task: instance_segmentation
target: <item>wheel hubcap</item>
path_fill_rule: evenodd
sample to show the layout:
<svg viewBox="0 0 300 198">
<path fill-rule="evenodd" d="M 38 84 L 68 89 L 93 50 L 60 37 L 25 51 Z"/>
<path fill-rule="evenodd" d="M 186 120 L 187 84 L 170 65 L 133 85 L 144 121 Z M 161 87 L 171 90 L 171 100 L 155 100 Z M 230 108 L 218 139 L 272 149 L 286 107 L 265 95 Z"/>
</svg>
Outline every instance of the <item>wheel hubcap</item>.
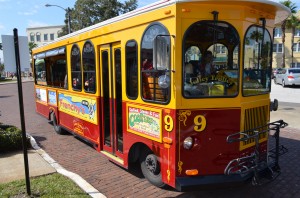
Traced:
<svg viewBox="0 0 300 198">
<path fill-rule="evenodd" d="M 156 159 L 153 155 L 148 155 L 145 161 L 146 166 L 149 171 L 154 174 L 158 174 L 160 170 L 159 171 L 158 164 L 158 163 Z"/>
</svg>

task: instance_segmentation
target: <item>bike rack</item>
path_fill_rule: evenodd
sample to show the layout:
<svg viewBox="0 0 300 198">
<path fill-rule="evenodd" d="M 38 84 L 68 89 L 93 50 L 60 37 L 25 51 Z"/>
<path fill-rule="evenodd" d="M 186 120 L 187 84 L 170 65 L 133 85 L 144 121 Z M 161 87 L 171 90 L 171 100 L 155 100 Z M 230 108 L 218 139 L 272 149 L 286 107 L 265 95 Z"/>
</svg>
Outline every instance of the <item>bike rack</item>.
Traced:
<svg viewBox="0 0 300 198">
<path fill-rule="evenodd" d="M 263 183 L 261 178 L 265 178 L 269 180 L 273 180 L 280 174 L 279 157 L 280 156 L 288 152 L 288 149 L 282 145 L 279 145 L 279 137 L 280 129 L 289 125 L 282 120 L 279 120 L 274 122 L 249 130 L 236 133 L 229 135 L 226 140 L 228 143 L 241 142 L 249 140 L 254 138 L 254 152 L 247 156 L 242 157 L 231 160 L 226 167 L 224 171 L 224 175 L 229 175 L 238 174 L 244 176 L 253 173 L 252 182 L 253 185 L 260 185 Z M 267 133 L 269 137 L 267 141 L 268 146 L 268 150 L 266 153 L 262 154 L 260 150 L 259 138 L 262 133 Z M 269 145 L 271 144 L 271 140 L 270 136 L 275 138 L 275 147 L 269 150 Z M 277 175 L 274 175 L 276 171 Z M 270 133 L 273 132 L 273 134 Z"/>
</svg>

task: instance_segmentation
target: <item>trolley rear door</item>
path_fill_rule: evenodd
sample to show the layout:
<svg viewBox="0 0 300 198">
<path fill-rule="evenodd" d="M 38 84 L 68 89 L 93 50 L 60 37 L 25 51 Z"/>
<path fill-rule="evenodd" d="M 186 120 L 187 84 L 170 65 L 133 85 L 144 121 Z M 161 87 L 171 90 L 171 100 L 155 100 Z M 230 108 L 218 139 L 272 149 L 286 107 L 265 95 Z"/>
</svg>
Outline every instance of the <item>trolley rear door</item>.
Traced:
<svg viewBox="0 0 300 198">
<path fill-rule="evenodd" d="M 103 153 L 117 161 L 123 165 L 123 144 L 122 121 L 122 99 L 121 58 L 121 50 L 120 43 L 113 43 L 109 44 L 100 46 L 100 65 L 102 78 L 100 83 L 103 91 L 102 94 L 102 108 L 101 112 L 102 128 L 102 143 Z"/>
</svg>

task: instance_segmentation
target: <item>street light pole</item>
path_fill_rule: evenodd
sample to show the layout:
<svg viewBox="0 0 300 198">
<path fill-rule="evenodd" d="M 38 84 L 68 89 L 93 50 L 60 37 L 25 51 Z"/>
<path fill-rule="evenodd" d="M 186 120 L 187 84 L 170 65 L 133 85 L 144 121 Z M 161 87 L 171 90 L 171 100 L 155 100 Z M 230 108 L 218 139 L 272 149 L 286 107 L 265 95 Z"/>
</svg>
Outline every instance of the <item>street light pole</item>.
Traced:
<svg viewBox="0 0 300 198">
<path fill-rule="evenodd" d="M 68 16 L 67 15 L 68 19 L 68 32 L 70 35 L 71 31 L 71 25 L 70 20 L 71 22 L 70 12 L 70 8 L 69 7 L 66 9 L 58 5 L 55 5 L 47 4 L 44 6 L 49 7 L 53 6 L 58 7 L 62 9 L 66 12 Z"/>
</svg>

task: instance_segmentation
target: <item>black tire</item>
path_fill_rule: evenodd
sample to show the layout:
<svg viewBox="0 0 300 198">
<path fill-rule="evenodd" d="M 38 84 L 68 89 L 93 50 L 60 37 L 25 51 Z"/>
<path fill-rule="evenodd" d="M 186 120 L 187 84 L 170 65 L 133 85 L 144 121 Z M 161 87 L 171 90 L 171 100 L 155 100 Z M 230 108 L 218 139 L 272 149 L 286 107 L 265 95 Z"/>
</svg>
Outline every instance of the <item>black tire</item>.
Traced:
<svg viewBox="0 0 300 198">
<path fill-rule="evenodd" d="M 286 85 L 284 80 L 282 80 L 282 87 L 286 87 Z"/>
<path fill-rule="evenodd" d="M 51 113 L 51 118 L 55 132 L 58 134 L 64 134 L 64 132 L 61 126 L 58 125 L 57 120 L 55 114 L 56 113 Z"/>
<path fill-rule="evenodd" d="M 161 188 L 166 186 L 166 184 L 162 182 L 162 177 L 161 173 L 160 164 L 158 160 L 157 161 L 157 156 L 152 153 L 148 151 L 147 153 L 147 151 L 143 153 L 140 159 L 141 169 L 143 174 L 148 181 L 152 184 L 156 186 Z"/>
</svg>

